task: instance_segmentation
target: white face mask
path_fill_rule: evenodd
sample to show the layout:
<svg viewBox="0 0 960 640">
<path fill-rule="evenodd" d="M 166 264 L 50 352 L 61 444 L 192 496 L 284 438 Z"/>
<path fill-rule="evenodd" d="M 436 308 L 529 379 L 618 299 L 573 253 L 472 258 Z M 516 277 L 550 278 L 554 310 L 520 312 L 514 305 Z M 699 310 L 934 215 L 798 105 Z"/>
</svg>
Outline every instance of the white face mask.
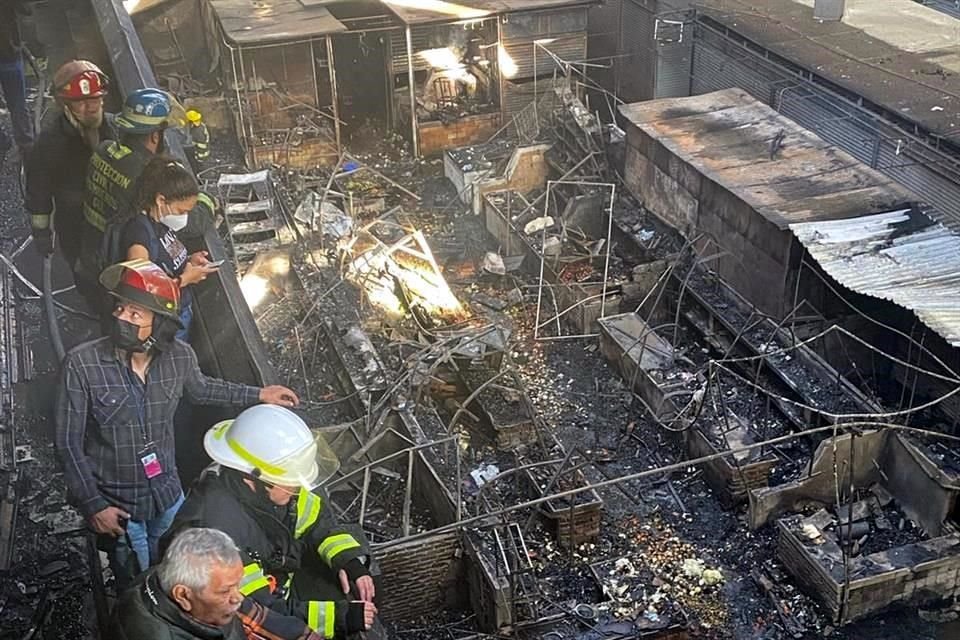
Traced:
<svg viewBox="0 0 960 640">
<path fill-rule="evenodd" d="M 168 213 L 160 216 L 160 222 L 169 228 L 174 231 L 178 231 L 184 228 L 188 222 L 188 214 L 172 214 Z"/>
</svg>

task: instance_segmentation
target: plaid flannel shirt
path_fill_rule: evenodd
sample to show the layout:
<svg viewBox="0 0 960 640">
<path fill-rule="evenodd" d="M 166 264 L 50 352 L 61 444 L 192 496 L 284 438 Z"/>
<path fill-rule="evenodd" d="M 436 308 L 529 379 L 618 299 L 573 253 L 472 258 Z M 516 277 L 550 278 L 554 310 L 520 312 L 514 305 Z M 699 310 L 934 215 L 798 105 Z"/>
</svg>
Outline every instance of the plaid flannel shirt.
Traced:
<svg viewBox="0 0 960 640">
<path fill-rule="evenodd" d="M 177 339 L 167 350 L 154 354 L 142 383 L 107 337 L 76 346 L 64 359 L 56 406 L 56 447 L 64 469 L 69 498 L 87 518 L 109 506 L 117 506 L 128 512 L 136 522 L 153 518 L 172 505 L 182 492 L 175 461 L 174 414 L 183 395 L 195 404 L 247 407 L 258 402 L 260 388 L 207 377 L 200 371 L 194 350 Z M 162 471 L 148 480 L 141 458 L 147 453 L 155 453 Z"/>
</svg>

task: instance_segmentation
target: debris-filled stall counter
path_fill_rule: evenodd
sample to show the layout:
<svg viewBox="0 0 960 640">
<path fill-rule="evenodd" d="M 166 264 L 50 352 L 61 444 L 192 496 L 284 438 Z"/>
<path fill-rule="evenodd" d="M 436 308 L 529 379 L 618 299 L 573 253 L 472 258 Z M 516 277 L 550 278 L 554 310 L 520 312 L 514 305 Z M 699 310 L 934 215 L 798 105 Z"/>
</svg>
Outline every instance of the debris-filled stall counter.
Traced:
<svg viewBox="0 0 960 640">
<path fill-rule="evenodd" d="M 508 70 L 498 42 L 498 21 L 495 17 L 445 24 L 413 24 L 402 30 L 392 31 L 389 42 L 391 74 L 391 100 L 394 128 L 399 131 L 415 131 L 421 155 L 431 155 L 450 147 L 461 146 L 488 139 L 501 127 L 500 75 Z M 414 118 L 411 113 L 411 100 L 415 103 Z M 414 129 L 407 129 L 412 121 Z"/>
</svg>

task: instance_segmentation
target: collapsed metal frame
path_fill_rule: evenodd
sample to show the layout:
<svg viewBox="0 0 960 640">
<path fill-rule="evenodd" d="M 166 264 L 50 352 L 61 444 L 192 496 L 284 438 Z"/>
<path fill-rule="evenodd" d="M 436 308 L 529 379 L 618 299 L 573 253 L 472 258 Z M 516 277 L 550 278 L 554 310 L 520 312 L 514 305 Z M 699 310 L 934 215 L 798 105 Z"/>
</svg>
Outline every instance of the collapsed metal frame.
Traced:
<svg viewBox="0 0 960 640">
<path fill-rule="evenodd" d="M 410 536 L 413 482 L 416 454 L 421 451 L 443 445 L 446 450 L 450 442 L 454 444 L 457 485 L 457 521 L 461 516 L 461 488 L 460 474 L 461 468 L 460 445 L 460 434 L 456 434 L 424 443 L 414 444 L 362 465 L 329 481 L 325 488 L 332 490 L 345 483 L 356 490 L 358 489 L 350 479 L 362 472 L 362 486 L 358 490 L 359 495 L 345 510 L 350 510 L 358 498 L 360 502 L 360 509 L 357 523 L 362 527 L 366 518 L 371 478 L 374 469 L 402 456 L 407 457 L 404 491 L 404 498 L 401 516 L 403 539 Z M 359 455 L 368 456 L 368 448 L 380 439 L 374 436 L 363 443 L 357 442 L 363 446 L 350 458 L 352 459 Z M 386 429 L 394 432 L 402 439 L 408 441 L 405 436 L 391 429 Z"/>
<path fill-rule="evenodd" d="M 544 217 L 548 217 L 553 187 L 560 185 L 566 185 L 610 190 L 607 210 L 607 233 L 604 242 L 604 267 L 602 283 L 591 282 L 577 283 L 583 285 L 602 284 L 600 318 L 605 317 L 607 292 L 609 287 L 608 282 L 614 207 L 616 195 L 616 185 L 612 183 L 570 180 L 548 180 L 544 203 Z M 540 336 L 539 332 L 542 327 L 554 321 L 553 317 L 541 324 L 542 303 L 546 257 L 546 226 L 541 231 L 540 262 L 537 290 L 537 304 L 534 328 L 534 339 L 541 341 L 597 337 L 599 333 L 589 333 L 573 335 Z M 557 320 L 575 307 L 583 304 L 597 296 L 588 296 L 565 310 L 556 309 Z M 558 217 L 562 235 L 566 233 L 562 220 Z"/>
</svg>

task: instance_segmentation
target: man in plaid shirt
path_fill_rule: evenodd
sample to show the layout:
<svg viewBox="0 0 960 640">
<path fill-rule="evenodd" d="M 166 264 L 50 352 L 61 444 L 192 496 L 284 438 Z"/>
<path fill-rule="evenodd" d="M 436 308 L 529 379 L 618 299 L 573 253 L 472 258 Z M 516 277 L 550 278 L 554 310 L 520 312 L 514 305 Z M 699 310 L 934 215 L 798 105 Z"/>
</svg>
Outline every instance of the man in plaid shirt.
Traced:
<svg viewBox="0 0 960 640">
<path fill-rule="evenodd" d="M 287 406 L 298 405 L 297 395 L 281 385 L 258 388 L 207 377 L 200 371 L 193 348 L 173 336 L 179 328 L 179 288 L 157 265 L 141 259 L 110 266 L 99 280 L 116 299 L 111 335 L 78 346 L 65 357 L 56 406 L 56 445 L 64 470 L 69 497 L 96 533 L 116 540 L 111 547 L 111 564 L 120 588 L 159 558 L 157 543 L 170 524 L 184 498 L 175 463 L 174 413 L 184 394 L 193 404 L 220 405 L 241 408 L 262 402 Z"/>
</svg>

